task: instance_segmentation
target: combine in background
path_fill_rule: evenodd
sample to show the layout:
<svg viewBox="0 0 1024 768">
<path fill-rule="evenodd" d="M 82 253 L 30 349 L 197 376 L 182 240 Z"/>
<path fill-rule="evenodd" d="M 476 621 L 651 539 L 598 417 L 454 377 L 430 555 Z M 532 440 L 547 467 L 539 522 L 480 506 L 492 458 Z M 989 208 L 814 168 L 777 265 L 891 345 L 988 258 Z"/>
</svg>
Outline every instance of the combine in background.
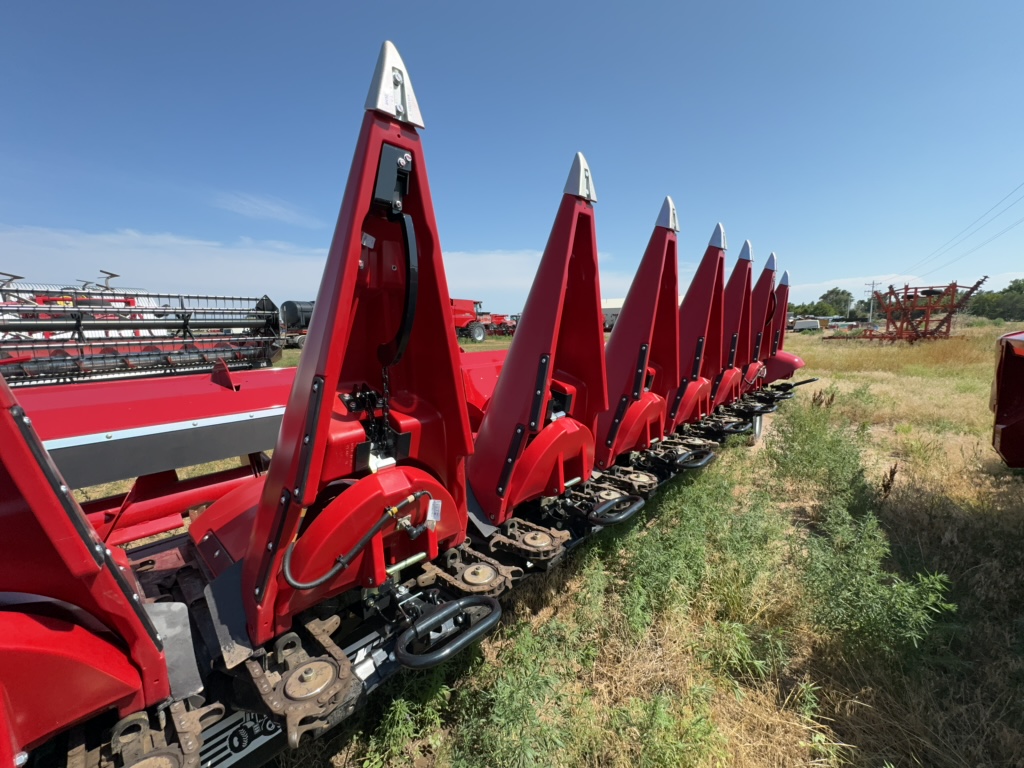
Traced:
<svg viewBox="0 0 1024 768">
<path fill-rule="evenodd" d="M 488 335 L 513 336 L 518 323 L 519 315 L 492 314 L 482 310 L 482 302 L 473 300 L 459 299 L 450 299 L 454 322 L 458 338 L 467 338 L 475 343 L 483 342 Z"/>
</svg>

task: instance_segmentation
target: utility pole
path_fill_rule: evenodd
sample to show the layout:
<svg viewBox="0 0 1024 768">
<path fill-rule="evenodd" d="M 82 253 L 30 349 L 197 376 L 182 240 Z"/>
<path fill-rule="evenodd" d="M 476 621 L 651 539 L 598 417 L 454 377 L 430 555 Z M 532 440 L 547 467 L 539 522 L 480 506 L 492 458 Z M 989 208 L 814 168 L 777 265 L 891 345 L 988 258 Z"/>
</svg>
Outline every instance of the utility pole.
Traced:
<svg viewBox="0 0 1024 768">
<path fill-rule="evenodd" d="M 865 284 L 866 286 L 870 286 L 870 290 L 866 293 L 869 293 L 869 324 L 873 324 L 873 311 L 875 292 L 875 287 L 878 283 L 874 280 L 869 284 Z"/>
</svg>

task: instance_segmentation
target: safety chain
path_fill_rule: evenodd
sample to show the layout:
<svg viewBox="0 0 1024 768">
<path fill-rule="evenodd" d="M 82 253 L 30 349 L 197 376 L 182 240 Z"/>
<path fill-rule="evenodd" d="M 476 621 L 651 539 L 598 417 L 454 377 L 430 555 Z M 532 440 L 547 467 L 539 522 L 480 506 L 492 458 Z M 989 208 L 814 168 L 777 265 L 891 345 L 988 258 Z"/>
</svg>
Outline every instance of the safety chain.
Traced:
<svg viewBox="0 0 1024 768">
<path fill-rule="evenodd" d="M 386 429 L 389 420 L 390 406 L 389 404 L 390 396 L 389 366 L 382 367 L 382 401 L 382 419 Z"/>
<path fill-rule="evenodd" d="M 379 442 L 386 447 L 387 453 L 393 456 L 394 452 L 394 442 L 389 422 L 390 408 L 390 388 L 389 365 L 382 367 L 382 393 L 381 416 L 379 424 Z"/>
</svg>

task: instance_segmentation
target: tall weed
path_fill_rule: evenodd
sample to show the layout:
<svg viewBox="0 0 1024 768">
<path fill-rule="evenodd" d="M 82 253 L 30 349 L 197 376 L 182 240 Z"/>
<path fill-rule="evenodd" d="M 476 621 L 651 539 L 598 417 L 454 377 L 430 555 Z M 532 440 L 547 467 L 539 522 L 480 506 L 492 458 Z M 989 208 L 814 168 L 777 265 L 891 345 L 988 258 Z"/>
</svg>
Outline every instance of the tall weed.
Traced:
<svg viewBox="0 0 1024 768">
<path fill-rule="evenodd" d="M 775 475 L 801 496 L 809 496 L 814 513 L 810 534 L 798 544 L 797 554 L 808 599 L 804 608 L 814 629 L 837 648 L 864 657 L 889 658 L 915 646 L 925 637 L 939 616 L 955 608 L 944 599 L 950 582 L 944 575 L 917 573 L 905 578 L 886 569 L 890 554 L 889 541 L 876 516 L 877 493 L 866 481 L 861 455 L 865 435 L 834 411 L 793 403 L 780 415 L 764 452 Z"/>
</svg>

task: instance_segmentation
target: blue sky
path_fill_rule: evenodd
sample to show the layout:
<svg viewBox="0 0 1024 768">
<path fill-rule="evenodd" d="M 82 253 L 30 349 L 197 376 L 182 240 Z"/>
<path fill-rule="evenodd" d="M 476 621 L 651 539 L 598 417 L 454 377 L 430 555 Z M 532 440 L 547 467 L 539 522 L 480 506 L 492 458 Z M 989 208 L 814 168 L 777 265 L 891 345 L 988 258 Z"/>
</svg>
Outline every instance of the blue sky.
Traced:
<svg viewBox="0 0 1024 768">
<path fill-rule="evenodd" d="M 688 278 L 716 222 L 724 221 L 734 259 L 744 238 L 752 240 L 757 268 L 773 249 L 792 276 L 795 301 L 812 299 L 834 284 L 860 292 L 865 281 L 970 282 L 987 273 L 994 288 L 1024 274 L 1024 223 L 945 268 L 945 264 L 1024 217 L 1024 201 L 956 245 L 918 265 L 1024 180 L 1023 4 L 1018 2 L 700 3 L 570 3 L 93 2 L 9 2 L 0 9 L 0 269 L 47 283 L 95 277 L 101 267 L 123 273 L 122 283 L 164 290 L 269 293 L 276 301 L 314 296 L 340 202 L 369 82 L 382 39 L 393 39 L 408 66 L 424 117 L 426 156 L 452 294 L 482 300 L 495 312 L 521 308 L 575 152 L 584 151 L 595 178 L 603 294 L 610 298 L 624 295 L 666 193 L 680 209 L 681 275 Z M 1023 187 L 992 213 L 1024 196 Z"/>
</svg>

